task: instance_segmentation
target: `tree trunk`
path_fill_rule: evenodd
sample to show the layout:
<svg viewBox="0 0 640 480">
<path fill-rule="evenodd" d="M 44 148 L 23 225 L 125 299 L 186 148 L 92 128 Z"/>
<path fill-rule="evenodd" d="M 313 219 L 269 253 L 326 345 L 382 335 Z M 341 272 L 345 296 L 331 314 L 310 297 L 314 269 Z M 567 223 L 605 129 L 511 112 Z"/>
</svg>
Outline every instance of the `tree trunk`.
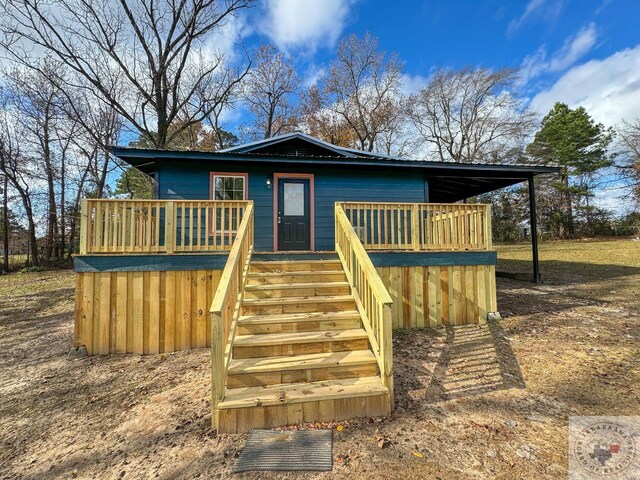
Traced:
<svg viewBox="0 0 640 480">
<path fill-rule="evenodd" d="M 33 211 L 31 206 L 29 202 L 25 200 L 25 211 L 27 216 L 28 226 L 28 231 L 30 248 L 31 260 L 31 265 L 36 266 L 40 266 L 40 259 L 39 259 L 37 242 L 36 233 L 36 228 L 33 216 Z"/>
<path fill-rule="evenodd" d="M 48 194 L 47 236 L 45 252 L 45 258 L 48 260 L 52 258 L 54 250 L 58 250 L 56 241 L 58 229 L 57 220 L 57 208 L 55 194 L 55 182 L 53 166 L 51 160 L 50 139 L 48 119 L 44 122 L 42 143 L 43 149 L 43 159 L 45 164 L 45 168 L 47 180 Z"/>
<path fill-rule="evenodd" d="M 66 158 L 63 156 L 61 164 L 61 173 L 60 180 L 61 184 L 60 189 L 60 221 L 59 242 L 58 240 L 59 247 L 57 259 L 61 261 L 64 259 L 65 247 L 66 249 L 65 241 L 66 231 L 65 200 L 65 188 L 66 184 L 65 179 L 65 168 Z"/>
<path fill-rule="evenodd" d="M 8 177 L 5 175 L 3 175 L 3 261 L 2 274 L 7 274 L 9 271 L 9 223 L 8 200 Z"/>
</svg>

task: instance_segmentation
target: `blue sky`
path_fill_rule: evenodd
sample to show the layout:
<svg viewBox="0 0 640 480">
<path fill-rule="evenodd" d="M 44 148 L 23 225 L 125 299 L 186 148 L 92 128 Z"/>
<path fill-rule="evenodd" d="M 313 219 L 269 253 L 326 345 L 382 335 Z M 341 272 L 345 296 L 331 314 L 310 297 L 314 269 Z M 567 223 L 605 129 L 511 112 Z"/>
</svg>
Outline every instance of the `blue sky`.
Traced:
<svg viewBox="0 0 640 480">
<path fill-rule="evenodd" d="M 334 54 L 337 41 L 345 35 L 370 33 L 379 38 L 380 47 L 388 52 L 396 52 L 404 63 L 406 90 L 411 93 L 425 83 L 433 69 L 439 67 L 459 68 L 472 65 L 494 68 L 512 67 L 521 69 L 522 77 L 518 93 L 541 118 L 559 100 L 573 107 L 584 106 L 596 121 L 612 126 L 640 117 L 640 1 L 634 0 L 439 0 L 418 1 L 414 0 L 262 0 L 256 7 L 232 24 L 220 40 L 219 48 L 239 56 L 239 48 L 232 43 L 240 37 L 250 52 L 262 43 L 270 43 L 291 55 L 302 78 L 310 85 L 326 67 Z M 625 209 L 619 198 L 622 191 L 616 181 L 598 191 L 598 204 L 621 213 Z M 235 121 L 242 121 L 242 109 L 233 114 Z"/>
<path fill-rule="evenodd" d="M 543 114 L 558 100 L 587 108 L 597 120 L 609 125 L 640 115 L 640 69 L 633 68 L 640 63 L 640 0 L 540 0 L 518 1 L 492 0 L 421 1 L 409 0 L 264 0 L 241 19 L 242 27 L 234 30 L 251 50 L 261 43 L 271 43 L 292 55 L 303 78 L 310 82 L 329 64 L 339 37 L 353 33 L 361 35 L 368 31 L 380 39 L 380 47 L 389 52 L 396 52 L 404 62 L 408 90 L 418 88 L 436 67 L 460 68 L 468 65 L 498 68 L 509 67 L 521 68 L 523 73 L 520 95 L 530 101 L 533 108 Z"/>
</svg>

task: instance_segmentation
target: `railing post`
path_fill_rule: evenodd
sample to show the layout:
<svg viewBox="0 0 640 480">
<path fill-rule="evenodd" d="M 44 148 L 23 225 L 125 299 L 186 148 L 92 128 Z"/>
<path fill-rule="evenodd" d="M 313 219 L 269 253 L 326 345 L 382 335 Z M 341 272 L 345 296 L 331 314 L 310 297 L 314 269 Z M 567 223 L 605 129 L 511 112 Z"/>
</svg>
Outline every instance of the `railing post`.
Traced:
<svg viewBox="0 0 640 480">
<path fill-rule="evenodd" d="M 88 200 L 84 198 L 81 202 L 80 219 L 80 235 L 79 254 L 87 254 L 88 250 L 88 240 L 89 242 L 88 233 L 89 224 L 88 205 Z"/>
<path fill-rule="evenodd" d="M 485 213 L 486 219 L 486 228 L 485 232 L 486 238 L 486 250 L 492 250 L 492 206 L 489 204 L 487 204 Z"/>
<path fill-rule="evenodd" d="M 414 251 L 420 251 L 420 232 L 419 209 L 419 205 L 414 202 L 411 206 L 411 217 L 412 222 L 411 235 L 411 239 L 412 247 Z"/>
<path fill-rule="evenodd" d="M 217 430 L 219 427 L 219 418 L 217 409 L 218 403 L 222 400 L 224 391 L 224 350 L 226 346 L 223 336 L 222 322 L 222 318 L 219 314 L 211 313 L 211 377 L 212 399 L 212 426 Z"/>
<path fill-rule="evenodd" d="M 165 245 L 166 253 L 174 253 L 175 237 L 175 205 L 173 201 L 166 201 L 165 204 Z"/>
<path fill-rule="evenodd" d="M 393 365 L 392 326 L 392 317 L 391 306 L 387 304 L 383 304 L 382 308 L 383 320 L 383 337 L 380 339 L 382 344 L 380 348 L 383 358 L 384 372 L 382 372 L 384 385 L 389 389 L 390 409 L 392 413 L 394 409 L 393 372 Z"/>
</svg>

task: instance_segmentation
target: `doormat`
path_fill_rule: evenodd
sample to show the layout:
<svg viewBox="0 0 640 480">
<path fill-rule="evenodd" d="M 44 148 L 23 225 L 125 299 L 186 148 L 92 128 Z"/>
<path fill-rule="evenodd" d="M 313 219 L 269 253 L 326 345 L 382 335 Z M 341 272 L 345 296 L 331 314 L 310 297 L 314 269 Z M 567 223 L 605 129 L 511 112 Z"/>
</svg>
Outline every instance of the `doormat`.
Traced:
<svg viewBox="0 0 640 480">
<path fill-rule="evenodd" d="M 288 431 L 254 430 L 249 433 L 246 444 L 239 457 L 233 471 L 234 473 L 250 471 L 332 471 L 332 430 L 304 430 Z"/>
</svg>

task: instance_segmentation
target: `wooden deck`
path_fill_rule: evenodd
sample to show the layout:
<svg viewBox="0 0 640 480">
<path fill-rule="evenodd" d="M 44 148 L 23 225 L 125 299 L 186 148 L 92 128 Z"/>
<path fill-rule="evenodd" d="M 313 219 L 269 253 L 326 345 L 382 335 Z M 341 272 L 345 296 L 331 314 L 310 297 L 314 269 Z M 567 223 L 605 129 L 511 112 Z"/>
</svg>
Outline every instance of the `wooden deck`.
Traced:
<svg viewBox="0 0 640 480">
<path fill-rule="evenodd" d="M 491 249 L 490 209 L 485 205 L 468 205 L 337 203 L 335 209 L 335 253 L 259 254 L 254 253 L 254 202 L 91 201 L 83 206 L 82 244 L 77 281 L 75 344 L 86 346 L 89 354 L 122 353 L 152 354 L 201 347 L 211 347 L 212 422 L 217 431 L 235 433 L 257 428 L 305 422 L 345 420 L 352 417 L 389 415 L 393 407 L 392 329 L 460 325 L 485 321 L 488 312 L 495 312 L 495 254 Z"/>
</svg>

